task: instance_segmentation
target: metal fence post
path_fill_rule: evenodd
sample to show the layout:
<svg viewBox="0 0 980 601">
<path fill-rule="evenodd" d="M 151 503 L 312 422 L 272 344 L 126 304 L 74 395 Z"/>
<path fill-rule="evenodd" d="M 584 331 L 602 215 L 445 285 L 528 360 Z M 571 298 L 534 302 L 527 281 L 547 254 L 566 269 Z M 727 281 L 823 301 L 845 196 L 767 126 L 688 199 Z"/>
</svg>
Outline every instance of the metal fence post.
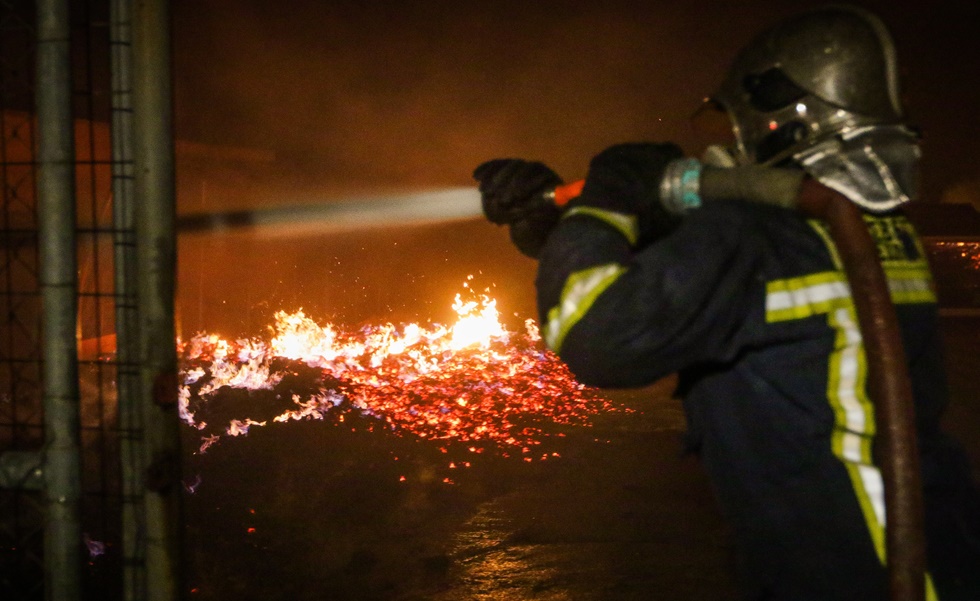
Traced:
<svg viewBox="0 0 980 601">
<path fill-rule="evenodd" d="M 113 215 L 115 271 L 114 270 L 118 414 L 120 437 L 120 462 L 122 481 L 122 547 L 123 563 L 122 586 L 124 601 L 143 601 L 147 594 L 146 569 L 146 521 L 144 499 L 143 459 L 145 455 L 139 364 L 140 355 L 136 226 L 136 204 L 134 173 L 132 78 L 132 0 L 110 0 L 110 43 Z"/>
<path fill-rule="evenodd" d="M 44 469 L 46 510 L 45 547 L 45 576 L 48 600 L 78 600 L 80 591 L 81 543 L 80 508 L 81 486 L 79 445 L 79 398 L 76 330 L 77 310 L 76 222 L 73 124 L 71 108 L 71 80 L 68 0 L 39 0 L 37 4 L 37 84 L 36 88 L 37 136 L 37 205 L 39 224 L 40 278 L 43 312 L 43 369 L 45 424 Z"/>
<path fill-rule="evenodd" d="M 133 6 L 133 98 L 136 207 L 139 319 L 144 442 L 146 449 L 144 480 L 146 532 L 147 600 L 171 601 L 182 594 L 181 567 L 182 488 L 180 462 L 180 437 L 177 396 L 177 369 L 175 323 L 174 319 L 176 264 L 174 153 L 171 68 L 170 9 L 168 0 L 137 0 Z"/>
</svg>

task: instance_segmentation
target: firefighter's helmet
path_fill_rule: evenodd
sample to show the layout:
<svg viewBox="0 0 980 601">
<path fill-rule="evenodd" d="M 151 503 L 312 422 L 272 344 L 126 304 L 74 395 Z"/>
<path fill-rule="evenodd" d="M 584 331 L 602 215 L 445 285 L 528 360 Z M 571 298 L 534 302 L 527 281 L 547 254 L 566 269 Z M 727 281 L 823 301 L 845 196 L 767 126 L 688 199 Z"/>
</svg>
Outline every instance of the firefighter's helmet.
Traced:
<svg viewBox="0 0 980 601">
<path fill-rule="evenodd" d="M 723 84 L 711 99 L 726 111 L 733 127 L 736 158 L 742 163 L 777 164 L 791 156 L 832 136 L 870 126 L 896 124 L 902 119 L 896 56 L 891 36 L 878 17 L 862 9 L 831 5 L 785 20 L 755 38 L 735 59 Z"/>
</svg>

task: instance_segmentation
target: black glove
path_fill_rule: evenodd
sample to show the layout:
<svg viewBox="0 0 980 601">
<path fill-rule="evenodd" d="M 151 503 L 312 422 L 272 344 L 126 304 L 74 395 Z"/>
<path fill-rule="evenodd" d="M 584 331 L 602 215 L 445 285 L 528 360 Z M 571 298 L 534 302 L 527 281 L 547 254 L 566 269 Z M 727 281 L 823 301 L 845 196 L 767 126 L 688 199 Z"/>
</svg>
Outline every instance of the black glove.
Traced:
<svg viewBox="0 0 980 601">
<path fill-rule="evenodd" d="M 683 157 L 681 149 L 673 143 L 656 144 L 652 143 L 628 143 L 613 146 L 601 152 L 592 159 L 581 196 L 569 202 L 568 207 L 588 206 L 636 217 L 638 229 L 638 245 L 642 246 L 667 234 L 676 227 L 680 217 L 668 212 L 660 203 L 660 187 L 666 166 L 672 161 Z"/>
<path fill-rule="evenodd" d="M 479 183 L 483 211 L 488 220 L 499 225 L 509 225 L 511 239 L 521 252 L 529 257 L 536 258 L 548 235 L 560 219 L 561 211 L 552 200 L 545 198 L 544 194 L 562 183 L 562 179 L 552 170 L 542 163 L 516 159 L 495 159 L 482 164 L 474 170 L 473 176 Z"/>
</svg>

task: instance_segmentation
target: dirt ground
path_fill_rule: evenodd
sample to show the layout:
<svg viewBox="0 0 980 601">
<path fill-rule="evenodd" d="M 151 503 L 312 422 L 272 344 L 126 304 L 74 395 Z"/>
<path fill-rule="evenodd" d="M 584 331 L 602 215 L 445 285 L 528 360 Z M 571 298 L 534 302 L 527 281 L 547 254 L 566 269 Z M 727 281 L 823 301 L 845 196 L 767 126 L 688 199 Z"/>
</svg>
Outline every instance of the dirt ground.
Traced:
<svg viewBox="0 0 980 601">
<path fill-rule="evenodd" d="M 465 451 L 367 429 L 368 423 L 295 422 L 251 431 L 247 437 L 224 440 L 201 455 L 194 452 L 198 440 L 189 431 L 186 479 L 198 485 L 186 500 L 188 581 L 192 599 L 457 601 L 472 600 L 622 601 L 645 599 L 735 600 L 730 538 L 696 458 L 683 455 L 684 420 L 678 402 L 670 398 L 673 383 L 669 378 L 646 390 L 612 395 L 611 400 L 638 412 L 603 415 L 589 428 L 566 429 L 567 437 L 550 439 L 551 460 L 526 463 L 516 458 L 466 456 Z M 980 466 L 980 447 L 974 434 L 980 427 L 980 388 L 974 375 L 980 356 L 980 318 L 949 318 L 944 322 L 953 402 L 947 417 L 949 429 L 968 446 L 974 466 Z"/>
</svg>

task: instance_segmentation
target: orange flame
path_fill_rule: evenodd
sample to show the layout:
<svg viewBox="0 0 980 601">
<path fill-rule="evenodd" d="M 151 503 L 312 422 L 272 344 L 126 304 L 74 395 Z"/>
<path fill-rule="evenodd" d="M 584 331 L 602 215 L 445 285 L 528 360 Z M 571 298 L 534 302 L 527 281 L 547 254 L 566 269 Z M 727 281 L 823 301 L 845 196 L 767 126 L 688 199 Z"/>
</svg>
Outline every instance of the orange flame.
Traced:
<svg viewBox="0 0 980 601">
<path fill-rule="evenodd" d="M 540 423 L 589 425 L 589 415 L 615 409 L 575 381 L 560 359 L 541 347 L 537 324 L 528 319 L 523 336 L 515 336 L 502 325 L 495 301 L 483 295 L 467 301 L 458 293 L 452 306 L 458 317 L 453 326 L 409 324 L 397 327 L 389 323 L 350 333 L 332 325 L 320 325 L 302 311 L 276 313 L 269 343 L 254 339 L 231 342 L 214 335 L 200 334 L 181 346 L 184 365 L 180 404 L 183 421 L 202 432 L 201 453 L 221 437 L 245 435 L 250 427 L 336 415 L 336 422 L 344 422 L 344 412 L 353 411 L 372 417 L 397 434 L 409 433 L 422 439 L 463 442 L 475 453 L 484 449 L 474 443 L 517 448 L 527 461 L 545 433 Z M 293 402 L 289 409 L 264 418 L 236 417 L 225 427 L 212 431 L 195 416 L 220 390 L 226 389 L 273 390 Z M 321 375 L 313 393 L 281 390 L 285 376 L 296 371 L 288 363 L 302 363 Z"/>
</svg>

